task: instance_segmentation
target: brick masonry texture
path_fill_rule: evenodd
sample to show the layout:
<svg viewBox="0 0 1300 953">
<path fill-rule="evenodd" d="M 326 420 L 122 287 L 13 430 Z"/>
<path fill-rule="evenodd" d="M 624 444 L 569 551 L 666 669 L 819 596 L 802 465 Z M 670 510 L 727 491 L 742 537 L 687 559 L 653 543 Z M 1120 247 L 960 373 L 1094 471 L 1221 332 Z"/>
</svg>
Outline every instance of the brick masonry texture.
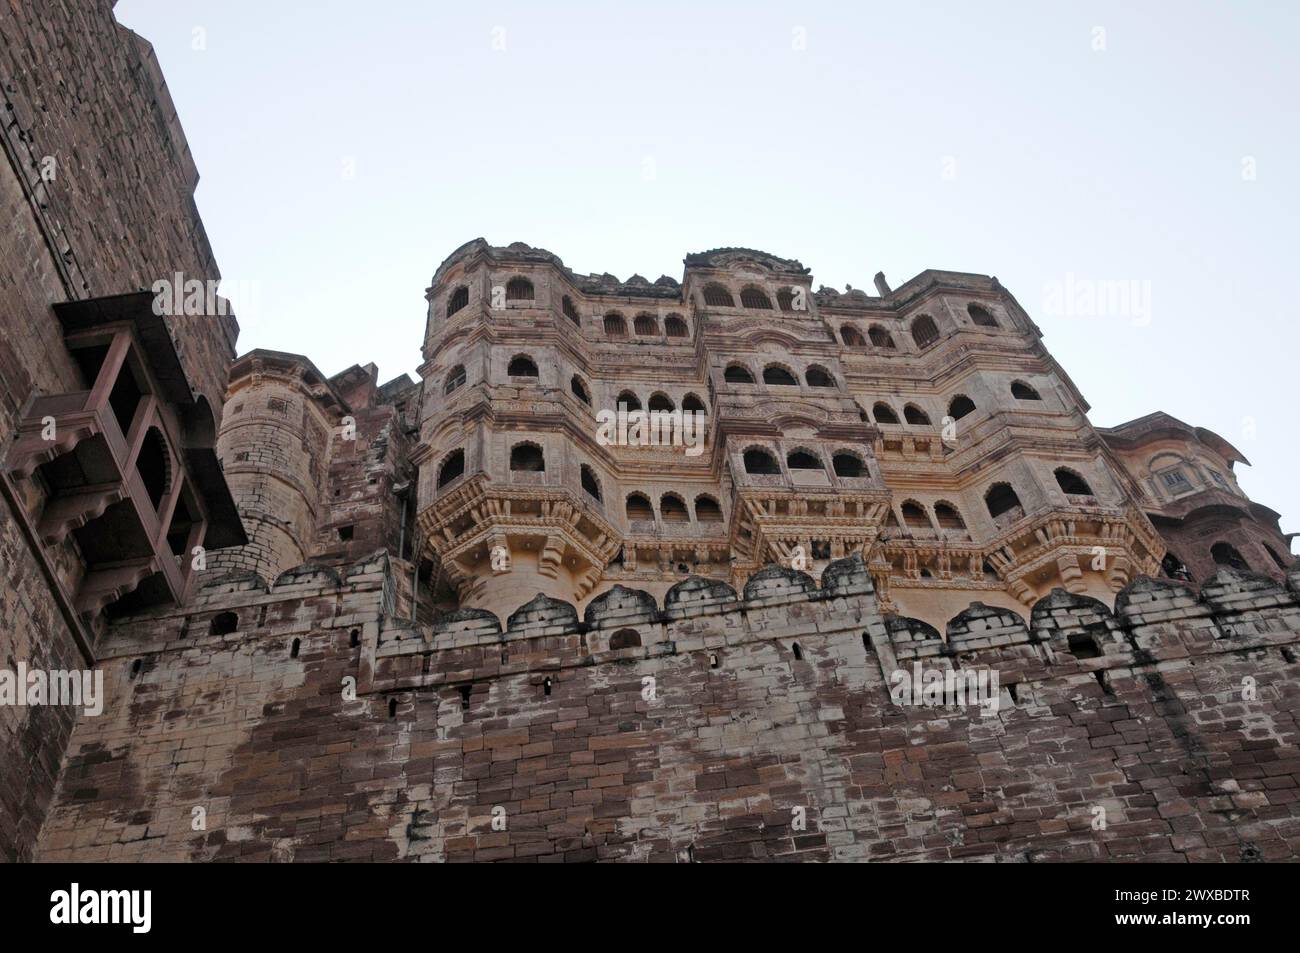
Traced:
<svg viewBox="0 0 1300 953">
<path fill-rule="evenodd" d="M 382 381 L 373 363 L 325 376 L 304 355 L 257 349 L 236 358 L 233 317 L 184 318 L 165 325 L 193 402 L 206 397 L 211 428 L 181 428 L 186 451 L 208 451 L 208 472 L 185 456 L 184 479 L 210 472 L 201 509 L 243 527 L 190 564 L 185 522 L 167 559 L 194 568 L 181 593 L 157 599 L 156 575 L 116 582 L 104 606 L 76 601 L 114 529 L 85 483 L 54 481 L 70 449 L 32 470 L 10 459 L 33 400 L 79 394 L 94 385 L 52 305 L 146 289 L 161 276 L 218 277 L 192 198 L 197 173 L 150 47 L 114 21 L 111 1 L 0 3 L 1 211 L 12 224 L 0 237 L 0 669 L 94 669 L 105 677 L 104 713 L 0 704 L 0 858 L 11 861 L 1158 861 L 1243 863 L 1300 856 L 1300 576 L 1274 512 L 1244 497 L 1232 472 L 1243 456 L 1219 436 L 1161 413 L 1102 429 L 1016 299 L 994 277 L 928 270 L 894 290 L 878 275 L 876 296 L 817 288 L 800 262 L 734 247 L 686 256 L 683 280 L 576 274 L 543 248 L 466 242 L 434 272 L 419 377 Z M 701 452 L 602 444 L 594 416 L 628 397 L 644 406 L 705 407 Z M 932 705 L 900 694 L 901 678 L 918 672 L 990 688 L 979 699 Z M 72 508 L 75 534 L 47 516 Z"/>
</svg>

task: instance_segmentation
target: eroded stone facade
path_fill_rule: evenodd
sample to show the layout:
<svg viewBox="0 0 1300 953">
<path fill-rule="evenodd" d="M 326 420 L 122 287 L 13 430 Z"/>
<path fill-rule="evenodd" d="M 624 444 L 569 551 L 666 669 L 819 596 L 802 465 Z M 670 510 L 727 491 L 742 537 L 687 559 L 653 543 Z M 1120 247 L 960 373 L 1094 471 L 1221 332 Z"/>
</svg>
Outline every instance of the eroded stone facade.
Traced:
<svg viewBox="0 0 1300 953">
<path fill-rule="evenodd" d="M 0 14 L 6 108 L 0 196 L 16 223 L 0 245 L 2 439 L 3 668 L 92 669 L 105 677 L 104 713 L 0 704 L 0 856 L 13 860 L 1176 860 L 1292 859 L 1300 846 L 1300 757 L 1294 713 L 1300 689 L 1300 582 L 1275 513 L 1245 498 L 1231 471 L 1244 457 L 1218 436 L 1161 414 L 1102 429 L 1016 299 L 992 277 L 929 270 L 894 290 L 878 275 L 875 295 L 818 288 L 800 262 L 742 248 L 687 255 L 682 280 L 575 274 L 547 250 L 473 240 L 436 269 L 419 376 L 382 382 L 373 364 L 325 376 L 304 355 L 256 349 L 235 360 L 233 317 L 150 317 L 138 293 L 163 276 L 217 277 L 191 198 L 196 175 L 149 47 L 114 22 L 108 1 L 77 10 L 39 1 Z M 687 446 L 612 442 L 623 409 L 703 415 Z M 935 705 L 898 693 L 903 674 L 958 673 L 986 689 L 975 703 Z M 135 189 L 130 169 L 148 169 L 158 189 Z M 48 410 L 55 439 L 38 436 Z"/>
</svg>

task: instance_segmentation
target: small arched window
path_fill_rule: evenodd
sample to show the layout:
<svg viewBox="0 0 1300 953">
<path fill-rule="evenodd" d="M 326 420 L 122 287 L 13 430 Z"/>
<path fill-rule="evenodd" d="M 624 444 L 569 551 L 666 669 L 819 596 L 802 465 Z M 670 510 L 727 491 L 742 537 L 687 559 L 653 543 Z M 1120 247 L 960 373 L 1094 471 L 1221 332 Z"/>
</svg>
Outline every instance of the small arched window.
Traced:
<svg viewBox="0 0 1300 953">
<path fill-rule="evenodd" d="M 1006 483 L 997 483 L 986 493 L 985 500 L 990 516 L 995 519 L 1018 508 L 1022 508 L 1017 495 L 1011 486 Z"/>
<path fill-rule="evenodd" d="M 215 635 L 222 635 L 231 634 L 237 631 L 239 619 L 237 614 L 233 612 L 223 612 L 213 617 L 210 624 L 210 634 Z"/>
<path fill-rule="evenodd" d="M 894 349 L 896 346 L 891 334 L 883 327 L 879 325 L 872 325 L 869 329 L 868 336 L 872 345 L 878 348 Z"/>
<path fill-rule="evenodd" d="M 778 365 L 768 365 L 763 372 L 763 379 L 765 384 L 771 385 L 794 386 L 798 386 L 798 381 L 791 372 L 787 369 Z"/>
<path fill-rule="evenodd" d="M 927 414 L 921 409 L 915 405 L 910 403 L 905 406 L 904 413 L 904 418 L 908 424 L 917 425 L 930 425 L 931 421 Z"/>
<path fill-rule="evenodd" d="M 625 628 L 617 631 L 611 636 L 609 646 L 611 650 L 618 650 L 630 648 L 640 647 L 642 644 L 639 634 L 634 630 Z"/>
<path fill-rule="evenodd" d="M 590 496 L 597 501 L 602 501 L 602 496 L 599 483 L 591 467 L 585 464 L 580 467 L 580 483 L 583 490 Z"/>
<path fill-rule="evenodd" d="M 665 494 L 661 497 L 660 506 L 660 512 L 664 522 L 674 522 L 678 523 L 690 521 L 689 513 L 683 499 L 675 494 Z"/>
<path fill-rule="evenodd" d="M 444 395 L 449 395 L 466 383 L 466 372 L 464 366 L 457 366 L 448 373 L 444 390 Z"/>
<path fill-rule="evenodd" d="M 508 282 L 506 288 L 506 301 L 529 301 L 534 300 L 534 287 L 531 281 L 522 277 L 514 277 Z"/>
<path fill-rule="evenodd" d="M 734 364 L 726 368 L 724 374 L 724 381 L 731 383 L 736 383 L 753 384 L 754 380 L 753 376 L 749 370 L 742 365 Z"/>
<path fill-rule="evenodd" d="M 537 378 L 539 374 L 536 363 L 530 358 L 521 354 L 512 359 L 508 366 L 508 375 L 512 377 L 526 377 Z"/>
<path fill-rule="evenodd" d="M 904 525 L 910 528 L 921 528 L 928 529 L 932 528 L 928 517 L 923 507 L 915 501 L 907 501 L 902 504 L 901 509 Z"/>
<path fill-rule="evenodd" d="M 693 393 L 689 393 L 683 398 L 682 407 L 683 412 L 702 413 L 706 413 L 706 407 L 698 396 Z"/>
<path fill-rule="evenodd" d="M 616 404 L 625 406 L 627 410 L 638 410 L 642 409 L 642 405 L 637 395 L 630 391 L 624 391 L 619 394 Z"/>
<path fill-rule="evenodd" d="M 834 388 L 836 385 L 834 378 L 826 369 L 818 365 L 812 365 L 805 371 L 805 379 L 808 385 L 812 387 L 825 388 Z"/>
<path fill-rule="evenodd" d="M 777 292 L 777 301 L 779 309 L 784 312 L 794 312 L 795 292 L 790 289 L 782 289 Z"/>
<path fill-rule="evenodd" d="M 634 330 L 636 335 L 641 336 L 658 336 L 659 332 L 658 321 L 653 315 L 645 314 L 638 314 L 634 320 Z"/>
<path fill-rule="evenodd" d="M 1000 326 L 988 309 L 979 304 L 971 303 L 967 309 L 969 315 L 973 322 L 978 326 L 996 328 Z"/>
<path fill-rule="evenodd" d="M 655 519 L 653 508 L 648 497 L 639 493 L 633 493 L 626 498 L 626 515 L 629 520 L 640 521 L 651 521 Z"/>
<path fill-rule="evenodd" d="M 804 450 L 798 450 L 790 453 L 787 457 L 787 467 L 791 470 L 824 470 L 824 466 L 821 460 L 811 452 Z"/>
<path fill-rule="evenodd" d="M 833 469 L 836 476 L 840 477 L 859 478 L 867 475 L 863 461 L 857 455 L 844 451 L 833 454 Z"/>
<path fill-rule="evenodd" d="M 883 402 L 876 402 L 873 407 L 873 413 L 876 423 L 881 424 L 899 424 L 899 418 L 891 406 Z"/>
<path fill-rule="evenodd" d="M 446 309 L 446 317 L 450 317 L 467 306 L 469 302 L 469 290 L 467 286 L 460 286 L 455 289 L 449 297 Z"/>
<path fill-rule="evenodd" d="M 437 487 L 441 488 L 447 485 L 464 474 L 465 470 L 465 453 L 463 449 L 458 449 L 448 456 L 440 467 L 438 474 Z"/>
<path fill-rule="evenodd" d="M 1273 547 L 1266 543 L 1260 542 L 1267 553 L 1278 568 L 1284 571 L 1289 570 L 1289 565 L 1278 553 Z"/>
<path fill-rule="evenodd" d="M 648 402 L 648 410 L 652 411 L 671 412 L 676 408 L 671 398 L 661 392 L 657 392 L 652 394 Z"/>
<path fill-rule="evenodd" d="M 1211 548 L 1211 555 L 1216 565 L 1232 568 L 1241 571 L 1251 572 L 1249 565 L 1234 546 L 1226 542 L 1221 541 L 1214 544 Z"/>
<path fill-rule="evenodd" d="M 1083 477 L 1070 469 L 1062 467 L 1055 470 L 1055 478 L 1061 490 L 1069 495 L 1094 496 L 1092 489 Z"/>
<path fill-rule="evenodd" d="M 741 300 L 743 307 L 750 309 L 755 309 L 772 310 L 772 305 L 771 301 L 763 291 L 757 288 L 749 287 L 742 289 Z"/>
<path fill-rule="evenodd" d="M 917 317 L 911 326 L 911 331 L 914 342 L 919 349 L 924 349 L 939 340 L 939 333 L 934 321 L 929 315 L 924 314 Z"/>
<path fill-rule="evenodd" d="M 844 345 L 850 347 L 864 347 L 866 342 L 859 330 L 855 327 L 851 325 L 843 325 L 840 330 L 840 334 Z"/>
<path fill-rule="evenodd" d="M 573 324 L 580 326 L 581 322 L 580 316 L 571 298 L 567 295 L 562 297 L 562 311 L 565 316 L 570 319 Z"/>
<path fill-rule="evenodd" d="M 959 512 L 952 504 L 942 501 L 935 504 L 934 511 L 937 523 L 941 529 L 952 530 L 962 530 L 966 529 L 964 521 Z"/>
<path fill-rule="evenodd" d="M 724 286 L 717 284 L 711 284 L 706 286 L 703 293 L 705 304 L 714 307 L 734 307 L 734 300 L 731 294 Z"/>
<path fill-rule="evenodd" d="M 766 450 L 759 448 L 753 448 L 745 451 L 743 458 L 745 470 L 748 474 L 761 475 L 780 475 L 780 469 L 774 456 Z"/>
<path fill-rule="evenodd" d="M 1013 397 L 1019 400 L 1036 401 L 1040 401 L 1041 397 L 1037 391 L 1033 387 L 1022 381 L 1014 381 L 1011 386 L 1011 392 Z"/>
<path fill-rule="evenodd" d="M 700 522 L 723 522 L 723 515 L 719 503 L 711 497 L 702 494 L 695 499 L 695 512 L 696 520 Z"/>
<path fill-rule="evenodd" d="M 586 386 L 583 381 L 578 375 L 574 375 L 571 379 L 571 391 L 574 396 L 585 404 L 590 405 L 591 401 L 589 393 Z"/>
<path fill-rule="evenodd" d="M 1161 565 L 1162 574 L 1168 578 L 1190 582 L 1195 581 L 1181 559 L 1171 552 L 1167 552 L 1162 560 Z"/>
<path fill-rule="evenodd" d="M 545 462 L 542 448 L 533 443 L 522 443 L 514 446 L 511 451 L 510 460 L 510 470 L 517 472 L 545 472 Z"/>
<path fill-rule="evenodd" d="M 689 331 L 685 322 L 679 315 L 673 314 L 665 317 L 665 332 L 667 337 L 674 338 L 683 338 L 688 337 Z"/>
<path fill-rule="evenodd" d="M 624 317 L 616 312 L 613 312 L 606 315 L 603 322 L 605 335 L 613 337 L 621 337 L 626 336 L 626 323 Z"/>
<path fill-rule="evenodd" d="M 964 395 L 958 395 L 951 400 L 947 414 L 955 420 L 961 419 L 976 410 L 975 405 L 971 399 Z"/>
</svg>

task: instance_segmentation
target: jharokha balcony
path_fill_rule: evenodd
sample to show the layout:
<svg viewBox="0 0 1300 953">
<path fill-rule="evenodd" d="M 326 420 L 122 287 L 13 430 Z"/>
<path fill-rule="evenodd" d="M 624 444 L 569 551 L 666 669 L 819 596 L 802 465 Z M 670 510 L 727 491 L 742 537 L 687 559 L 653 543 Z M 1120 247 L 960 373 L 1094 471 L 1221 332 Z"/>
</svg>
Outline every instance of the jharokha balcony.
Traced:
<svg viewBox="0 0 1300 953">
<path fill-rule="evenodd" d="M 36 492 L 26 498 L 44 499 L 29 516 L 39 541 L 47 548 L 64 546 L 71 536 L 84 569 L 70 598 L 77 614 L 92 623 L 101 611 L 125 612 L 163 603 L 183 603 L 206 550 L 245 544 L 246 537 L 215 455 L 216 425 L 206 399 L 193 395 L 163 319 L 152 313 L 152 295 L 146 292 L 54 306 L 65 332 L 65 343 L 89 388 L 58 394 L 31 394 L 4 459 L 4 470 L 13 481 L 34 480 Z"/>
</svg>

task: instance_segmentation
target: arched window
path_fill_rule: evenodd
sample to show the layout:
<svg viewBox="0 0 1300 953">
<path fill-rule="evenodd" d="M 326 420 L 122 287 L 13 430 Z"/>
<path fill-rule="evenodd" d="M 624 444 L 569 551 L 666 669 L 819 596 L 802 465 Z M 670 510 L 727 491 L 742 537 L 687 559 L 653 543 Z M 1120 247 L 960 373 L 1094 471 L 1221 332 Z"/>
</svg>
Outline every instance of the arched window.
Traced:
<svg viewBox="0 0 1300 953">
<path fill-rule="evenodd" d="M 1190 582 L 1194 581 L 1192 576 L 1181 559 L 1171 552 L 1167 552 L 1162 560 L 1161 565 L 1162 574 L 1168 578 Z"/>
<path fill-rule="evenodd" d="M 463 449 L 458 449 L 448 456 L 442 464 L 438 472 L 437 487 L 442 488 L 463 475 L 465 471 L 465 453 Z"/>
<path fill-rule="evenodd" d="M 457 366 L 448 373 L 444 390 L 444 395 L 449 395 L 466 383 L 466 372 L 464 366 Z"/>
<path fill-rule="evenodd" d="M 1220 541 L 1211 546 L 1211 555 L 1216 565 L 1233 568 L 1237 570 L 1249 572 L 1250 566 L 1236 549 L 1228 543 Z"/>
<path fill-rule="evenodd" d="M 637 336 L 658 336 L 659 332 L 658 321 L 653 315 L 645 314 L 638 314 L 634 320 L 634 331 Z"/>
<path fill-rule="evenodd" d="M 155 510 L 160 506 L 171 482 L 171 470 L 170 455 L 161 433 L 156 427 L 150 427 L 138 452 L 135 466 Z"/>
<path fill-rule="evenodd" d="M 805 380 L 810 387 L 833 388 L 837 385 L 831 374 L 824 368 L 818 365 L 812 365 L 805 371 Z"/>
<path fill-rule="evenodd" d="M 1021 400 L 1036 401 L 1040 401 L 1041 397 L 1037 391 L 1033 387 L 1022 381 L 1014 381 L 1011 386 L 1011 393 L 1014 398 Z"/>
<path fill-rule="evenodd" d="M 887 404 L 883 402 L 876 402 L 873 407 L 873 413 L 876 423 L 881 424 L 899 424 L 899 418 L 892 408 Z"/>
<path fill-rule="evenodd" d="M 929 315 L 923 314 L 914 320 L 911 326 L 911 331 L 914 342 L 919 349 L 924 349 L 939 340 L 939 333 L 934 321 Z"/>
<path fill-rule="evenodd" d="M 511 451 L 510 462 L 510 470 L 520 472 L 545 472 L 544 454 L 542 448 L 533 443 L 522 443 L 514 446 Z"/>
<path fill-rule="evenodd" d="M 794 386 L 798 386 L 798 381 L 789 370 L 778 365 L 768 365 L 763 372 L 763 379 L 765 384 L 773 385 Z"/>
<path fill-rule="evenodd" d="M 959 512 L 952 504 L 941 501 L 935 504 L 934 511 L 939 528 L 949 530 L 962 530 L 966 529 L 964 521 Z"/>
<path fill-rule="evenodd" d="M 683 398 L 682 409 L 685 412 L 706 413 L 706 408 L 702 401 L 693 393 L 689 393 Z"/>
<path fill-rule="evenodd" d="M 784 312 L 794 312 L 795 295 L 792 289 L 782 289 L 777 292 L 777 301 L 779 309 Z"/>
<path fill-rule="evenodd" d="M 448 318 L 467 306 L 469 302 L 469 290 L 467 286 L 458 286 L 451 294 L 448 299 L 446 310 L 446 315 Z"/>
<path fill-rule="evenodd" d="M 734 364 L 726 368 L 724 374 L 724 381 L 731 383 L 737 383 L 754 384 L 754 378 L 748 369 L 742 365 Z"/>
<path fill-rule="evenodd" d="M 840 451 L 833 454 L 833 468 L 835 475 L 839 477 L 858 478 L 868 475 L 862 460 L 855 454 L 845 451 Z"/>
<path fill-rule="evenodd" d="M 928 529 L 933 528 L 923 507 L 915 501 L 907 501 L 902 504 L 901 509 L 904 525 L 910 528 L 921 528 Z"/>
<path fill-rule="evenodd" d="M 851 325 L 843 325 L 840 330 L 840 334 L 844 345 L 850 347 L 864 347 L 867 343 L 857 328 Z"/>
<path fill-rule="evenodd" d="M 967 311 L 970 317 L 976 326 L 998 328 L 999 324 L 993 316 L 986 308 L 979 304 L 972 303 L 968 305 Z"/>
<path fill-rule="evenodd" d="M 955 420 L 961 419 L 975 410 L 975 405 L 971 399 L 964 395 L 958 395 L 951 400 L 947 414 Z"/>
<path fill-rule="evenodd" d="M 681 497 L 671 493 L 662 495 L 660 503 L 660 512 L 664 522 L 689 522 L 689 514 L 685 503 Z"/>
<path fill-rule="evenodd" d="M 1278 568 L 1284 571 L 1289 570 L 1289 565 L 1278 553 L 1273 547 L 1266 543 L 1260 543 Z"/>
<path fill-rule="evenodd" d="M 748 474 L 761 475 L 779 475 L 781 471 L 776 460 L 769 451 L 759 448 L 753 448 L 745 451 L 743 458 L 745 470 Z"/>
<path fill-rule="evenodd" d="M 651 395 L 648 404 L 649 411 L 665 411 L 670 412 L 675 409 L 674 402 L 666 395 L 661 392 L 657 392 Z"/>
<path fill-rule="evenodd" d="M 653 521 L 655 517 L 653 509 L 649 499 L 644 494 L 634 493 L 628 496 L 626 502 L 626 515 L 629 520 L 642 521 Z"/>
<path fill-rule="evenodd" d="M 908 424 L 917 425 L 930 425 L 931 421 L 927 414 L 921 409 L 915 405 L 908 403 L 904 409 L 904 418 Z"/>
<path fill-rule="evenodd" d="M 868 336 L 872 345 L 879 348 L 894 349 L 896 346 L 891 334 L 884 328 L 877 324 L 870 327 L 868 332 Z"/>
<path fill-rule="evenodd" d="M 642 405 L 637 395 L 630 391 L 622 391 L 618 397 L 616 403 L 620 405 L 626 405 L 626 410 L 638 410 L 642 409 Z"/>
<path fill-rule="evenodd" d="M 583 464 L 580 469 L 580 483 L 583 490 L 590 496 L 597 501 L 602 501 L 602 496 L 598 480 L 590 466 Z"/>
<path fill-rule="evenodd" d="M 1018 496 L 1008 483 L 998 483 L 993 485 L 985 495 L 985 500 L 990 516 L 995 519 L 1018 508 L 1022 509 Z"/>
<path fill-rule="evenodd" d="M 219 635 L 232 634 L 238 630 L 238 615 L 234 612 L 222 612 L 212 618 L 210 625 L 210 634 L 215 635 Z"/>
<path fill-rule="evenodd" d="M 772 310 L 772 304 L 770 300 L 762 290 L 752 287 L 742 288 L 741 297 L 742 306 L 748 309 L 757 309 Z"/>
<path fill-rule="evenodd" d="M 604 331 L 607 336 L 616 337 L 621 337 L 626 336 L 626 323 L 624 317 L 620 314 L 616 312 L 611 312 L 604 317 Z"/>
<path fill-rule="evenodd" d="M 508 375 L 514 377 L 530 377 L 535 378 L 539 376 L 538 368 L 534 361 L 529 357 L 521 355 L 513 358 L 508 366 Z"/>
<path fill-rule="evenodd" d="M 723 515 L 719 503 L 711 497 L 702 494 L 695 499 L 695 512 L 696 520 L 700 522 L 723 522 Z"/>
<path fill-rule="evenodd" d="M 685 321 L 679 316 L 675 314 L 671 314 L 665 318 L 665 332 L 667 337 L 674 338 L 683 338 L 688 337 L 689 332 Z"/>
<path fill-rule="evenodd" d="M 591 404 L 590 396 L 586 386 L 583 381 L 578 375 L 574 375 L 571 379 L 571 391 L 573 395 L 587 405 Z"/>
<path fill-rule="evenodd" d="M 811 452 L 804 450 L 796 450 L 787 455 L 787 467 L 791 470 L 824 470 L 824 466 L 821 460 Z"/>
<path fill-rule="evenodd" d="M 1061 490 L 1069 495 L 1094 496 L 1092 489 L 1083 477 L 1070 469 L 1062 467 L 1055 470 L 1055 478 Z"/>
<path fill-rule="evenodd" d="M 639 634 L 634 629 L 620 629 L 611 636 L 609 646 L 611 650 L 617 650 L 638 647 L 642 645 Z"/>
<path fill-rule="evenodd" d="M 580 326 L 581 322 L 580 316 L 571 298 L 567 295 L 562 297 L 562 313 L 576 325 Z"/>
<path fill-rule="evenodd" d="M 706 286 L 703 293 L 705 305 L 715 307 L 734 307 L 734 300 L 730 292 L 720 284 L 711 284 Z"/>
<path fill-rule="evenodd" d="M 522 277 L 515 277 L 508 282 L 506 288 L 506 301 L 529 301 L 534 300 L 534 287 L 531 281 Z"/>
</svg>

